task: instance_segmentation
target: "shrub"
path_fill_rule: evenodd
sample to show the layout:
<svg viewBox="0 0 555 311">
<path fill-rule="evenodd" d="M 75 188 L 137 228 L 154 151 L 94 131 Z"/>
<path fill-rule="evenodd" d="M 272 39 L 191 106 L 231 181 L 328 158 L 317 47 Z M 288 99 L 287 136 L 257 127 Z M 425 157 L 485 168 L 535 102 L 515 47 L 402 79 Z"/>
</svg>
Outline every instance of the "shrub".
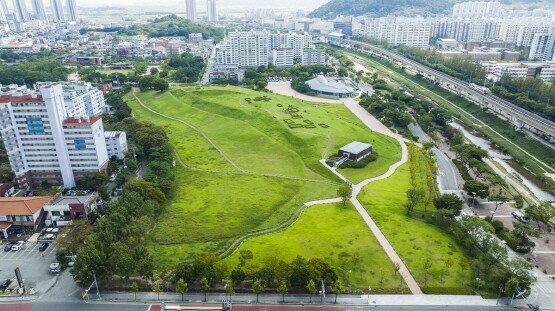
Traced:
<svg viewBox="0 0 555 311">
<path fill-rule="evenodd" d="M 474 295 L 475 293 L 471 288 L 467 287 L 423 287 L 421 288 L 424 294 L 437 294 L 442 295 L 440 294 L 451 295 Z"/>
<path fill-rule="evenodd" d="M 504 231 L 504 227 L 503 223 L 499 220 L 493 220 L 492 222 L 492 226 L 494 227 L 496 234 L 499 234 Z"/>
<path fill-rule="evenodd" d="M 370 163 L 376 160 L 378 155 L 375 152 L 358 162 L 352 161 L 347 161 L 343 163 L 338 167 L 340 168 L 363 168 L 367 166 Z"/>
</svg>

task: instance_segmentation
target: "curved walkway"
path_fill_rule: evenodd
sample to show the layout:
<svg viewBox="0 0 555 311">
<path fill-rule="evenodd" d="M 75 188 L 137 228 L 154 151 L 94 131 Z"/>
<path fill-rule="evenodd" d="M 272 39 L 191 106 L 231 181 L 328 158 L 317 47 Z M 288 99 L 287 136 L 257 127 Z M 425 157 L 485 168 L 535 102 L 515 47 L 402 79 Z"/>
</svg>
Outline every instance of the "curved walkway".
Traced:
<svg viewBox="0 0 555 311">
<path fill-rule="evenodd" d="M 405 143 L 407 140 L 398 134 L 394 133 L 366 110 L 362 107 L 352 98 L 340 99 L 344 105 L 371 130 L 393 138 L 397 140 L 401 146 L 402 152 L 401 160 L 390 166 L 387 172 L 379 176 L 365 180 L 353 186 L 353 192 L 350 200 L 380 244 L 390 259 L 394 264 L 399 266 L 399 272 L 402 277 L 409 288 L 412 294 L 423 294 L 418 284 L 392 246 L 357 198 L 362 188 L 372 182 L 388 178 L 392 176 L 399 167 L 408 161 L 408 151 Z M 286 86 L 281 83 L 279 88 L 274 87 L 270 87 L 275 93 L 292 96 L 296 92 L 289 87 L 289 92 Z M 340 198 L 315 201 L 305 203 L 306 206 L 329 203 L 340 202 Z M 307 101 L 322 102 L 319 98 L 308 96 Z M 330 170 L 344 180 L 348 180 L 335 170 Z M 328 169 L 329 167 L 323 163 Z"/>
</svg>

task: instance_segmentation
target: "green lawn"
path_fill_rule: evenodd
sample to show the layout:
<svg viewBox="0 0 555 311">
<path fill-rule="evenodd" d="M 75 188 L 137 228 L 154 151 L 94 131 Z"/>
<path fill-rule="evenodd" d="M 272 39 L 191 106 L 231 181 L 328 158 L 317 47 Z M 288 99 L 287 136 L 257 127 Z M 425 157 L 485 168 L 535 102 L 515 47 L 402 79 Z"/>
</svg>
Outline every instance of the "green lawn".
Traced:
<svg viewBox="0 0 555 311">
<path fill-rule="evenodd" d="M 296 223 L 284 231 L 257 237 L 248 240 L 230 257 L 226 261 L 230 270 L 238 264 L 239 250 L 250 250 L 254 253 L 253 266 L 263 266 L 265 262 L 278 258 L 289 262 L 299 255 L 308 259 L 313 258 L 322 258 L 336 268 L 338 273 L 348 287 L 352 290 L 356 289 L 367 290 L 369 285 L 376 291 L 405 287 L 404 283 L 398 274 L 396 275 L 390 260 L 359 215 L 350 203 L 346 208 L 341 203 L 318 205 L 306 209 Z"/>
<path fill-rule="evenodd" d="M 127 75 L 134 72 L 134 70 L 132 69 L 98 69 L 97 71 L 103 74 L 109 75 L 115 73 Z"/>
<path fill-rule="evenodd" d="M 399 168 L 393 176 L 387 179 L 374 182 L 364 187 L 358 198 L 378 225 L 393 247 L 403 260 L 414 277 L 421 286 L 436 287 L 460 287 L 471 282 L 471 269 L 469 269 L 469 261 L 455 241 L 444 232 L 432 225 L 427 223 L 418 216 L 412 217 L 407 216 L 405 207 L 406 199 L 405 193 L 411 186 L 410 171 L 407 163 Z M 428 274 L 424 271 L 424 263 L 429 259 L 433 263 Z M 418 207 L 414 215 L 421 215 L 424 207 Z M 411 153 L 411 157 L 420 156 L 416 153 Z M 433 207 L 428 205 L 427 210 L 432 211 Z"/>
<path fill-rule="evenodd" d="M 172 265 L 201 251 L 218 253 L 230 246 L 231 242 L 249 233 L 276 227 L 287 222 L 307 201 L 335 197 L 339 179 L 318 162 L 325 154 L 335 153 L 338 148 L 354 140 L 371 142 L 380 154 L 380 159 L 365 169 L 369 177 L 379 175 L 400 158 L 398 143 L 394 140 L 370 131 L 342 105 L 306 103 L 288 97 L 233 87 L 213 87 L 185 87 L 160 94 L 153 91 L 136 94 L 149 108 L 175 119 L 170 119 L 153 113 L 139 104 L 132 94 L 127 95 L 126 100 L 132 108 L 134 116 L 140 120 L 148 120 L 165 127 L 169 134 L 170 141 L 179 156 L 177 160 L 177 195 L 171 204 L 162 214 L 148 241 L 155 259 L 155 264 L 158 271 L 169 269 Z M 309 119 L 316 127 L 290 129 L 283 120 L 292 118 L 283 110 L 290 105 L 296 106 L 303 118 L 294 120 L 296 124 Z M 255 101 L 254 98 L 267 95 L 270 101 Z M 188 168 L 181 166 L 182 161 Z"/>
</svg>

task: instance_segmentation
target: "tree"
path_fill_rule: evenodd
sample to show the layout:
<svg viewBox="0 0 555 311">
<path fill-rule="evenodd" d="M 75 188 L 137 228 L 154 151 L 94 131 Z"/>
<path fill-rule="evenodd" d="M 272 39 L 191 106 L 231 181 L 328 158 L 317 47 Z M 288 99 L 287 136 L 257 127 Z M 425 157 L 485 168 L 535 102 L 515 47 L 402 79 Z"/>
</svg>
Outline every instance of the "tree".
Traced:
<svg viewBox="0 0 555 311">
<path fill-rule="evenodd" d="M 406 204 L 407 214 L 408 215 L 409 215 L 413 212 L 414 208 L 418 205 L 424 196 L 424 192 L 421 190 L 414 188 L 412 188 L 407 191 L 406 195 L 408 200 Z"/>
<path fill-rule="evenodd" d="M 181 278 L 177 281 L 176 286 L 176 293 L 181 294 L 182 298 L 182 302 L 184 299 L 184 295 L 188 290 L 188 284 L 183 280 L 185 279 Z"/>
<path fill-rule="evenodd" d="M 352 194 L 352 188 L 347 184 L 345 184 L 341 186 L 340 187 L 337 191 L 337 195 L 341 197 L 343 206 L 346 206 L 346 202 L 351 198 Z"/>
<path fill-rule="evenodd" d="M 525 211 L 526 216 L 535 221 L 539 230 L 540 226 L 540 223 L 544 224 L 545 226 L 549 228 L 554 226 L 553 221 L 555 218 L 555 210 L 549 202 L 544 202 L 539 205 L 533 205 L 528 207 Z"/>
<path fill-rule="evenodd" d="M 540 233 L 538 229 L 532 227 L 531 225 L 518 222 L 513 222 L 514 228 L 512 232 L 515 237 L 519 240 L 520 244 L 525 246 L 529 245 L 530 241 L 529 237 L 536 237 L 536 238 L 540 237 Z"/>
<path fill-rule="evenodd" d="M 287 284 L 286 282 L 282 280 L 278 289 L 279 292 L 282 296 L 282 302 L 286 302 L 284 300 L 284 298 L 288 291 Z"/>
<path fill-rule="evenodd" d="M 210 285 L 206 277 L 203 277 L 200 282 L 201 287 L 201 291 L 204 295 L 204 300 L 206 303 L 207 299 L 207 293 L 210 287 Z"/>
<path fill-rule="evenodd" d="M 306 288 L 308 293 L 310 294 L 310 303 L 312 303 L 312 296 L 315 294 L 317 289 L 316 288 L 314 281 L 311 278 L 308 283 Z"/>
<path fill-rule="evenodd" d="M 475 180 L 466 181 L 463 189 L 467 192 L 468 195 L 473 195 L 473 193 L 478 197 L 483 198 L 487 198 L 489 195 L 489 185 L 486 184 Z"/>
<path fill-rule="evenodd" d="M 233 294 L 235 293 L 233 285 L 233 282 L 228 282 L 226 285 L 226 293 L 229 294 L 230 300 L 231 300 Z"/>
<path fill-rule="evenodd" d="M 155 67 L 152 67 L 150 70 L 150 74 L 153 75 L 155 75 L 159 73 L 159 69 Z"/>
<path fill-rule="evenodd" d="M 456 194 L 443 194 L 443 195 L 435 199 L 434 200 L 434 206 L 438 209 L 444 209 L 452 211 L 457 217 L 459 215 L 464 203 Z"/>
<path fill-rule="evenodd" d="M 339 280 L 338 280 L 333 284 L 332 289 L 335 294 L 335 300 L 334 302 L 336 305 L 337 301 L 338 295 L 344 293 L 345 289 L 341 281 Z"/>
<path fill-rule="evenodd" d="M 164 79 L 161 78 L 157 78 L 152 81 L 152 88 L 160 92 L 163 92 L 169 89 L 169 83 Z"/>
<path fill-rule="evenodd" d="M 131 290 L 134 294 L 135 295 L 135 299 L 136 301 L 136 297 L 138 290 L 139 292 L 139 284 L 138 286 L 137 282 L 132 282 L 131 285 Z"/>
<path fill-rule="evenodd" d="M 154 283 L 153 291 L 157 294 L 157 299 L 160 300 L 159 297 L 159 295 L 162 289 L 161 284 L 161 283 L 159 280 Z"/>
<path fill-rule="evenodd" d="M 256 295 L 257 299 L 257 304 L 259 301 L 259 294 L 264 290 L 264 286 L 261 280 L 257 279 L 255 279 L 252 285 L 252 289 L 253 291 Z"/>
<path fill-rule="evenodd" d="M 518 291 L 518 287 L 519 283 L 517 278 L 515 277 L 511 277 L 505 284 L 504 288 L 504 292 L 507 293 L 508 297 L 513 297 Z"/>
</svg>

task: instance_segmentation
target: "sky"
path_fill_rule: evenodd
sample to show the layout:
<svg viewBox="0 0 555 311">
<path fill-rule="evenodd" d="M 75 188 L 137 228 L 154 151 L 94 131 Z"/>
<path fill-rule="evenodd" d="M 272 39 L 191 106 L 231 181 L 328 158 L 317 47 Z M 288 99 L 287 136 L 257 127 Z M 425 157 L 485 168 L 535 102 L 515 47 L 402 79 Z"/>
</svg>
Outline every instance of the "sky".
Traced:
<svg viewBox="0 0 555 311">
<path fill-rule="evenodd" d="M 218 0 L 218 5 L 222 10 L 231 9 L 240 9 L 242 10 L 252 8 L 295 8 L 309 10 L 314 9 L 323 4 L 324 4 L 330 0 Z M 89 1 L 77 0 L 78 7 L 118 6 L 123 7 L 163 7 L 167 8 L 172 7 L 184 7 L 185 0 L 101 0 Z M 204 0 L 197 0 L 197 7 L 200 12 L 206 5 Z"/>
</svg>

